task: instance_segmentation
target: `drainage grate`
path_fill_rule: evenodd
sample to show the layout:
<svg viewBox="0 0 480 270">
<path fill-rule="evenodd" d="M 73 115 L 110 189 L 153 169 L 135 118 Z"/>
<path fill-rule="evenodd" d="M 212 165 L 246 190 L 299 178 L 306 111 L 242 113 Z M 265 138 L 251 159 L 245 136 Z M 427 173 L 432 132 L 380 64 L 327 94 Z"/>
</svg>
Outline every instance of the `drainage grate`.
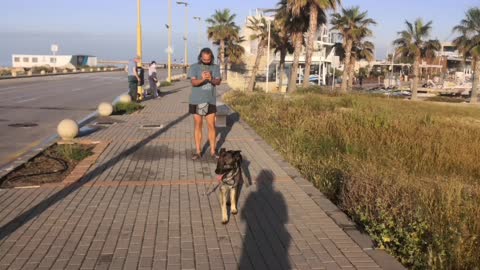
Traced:
<svg viewBox="0 0 480 270">
<path fill-rule="evenodd" d="M 26 128 L 38 126 L 38 124 L 34 123 L 12 123 L 14 124 L 10 124 L 7 126 L 14 127 Z"/>
<path fill-rule="evenodd" d="M 97 126 L 110 126 L 114 124 L 115 124 L 115 122 L 109 121 L 99 121 L 97 122 L 96 122 L 92 125 Z"/>
<path fill-rule="evenodd" d="M 142 125 L 141 128 L 144 129 L 159 129 L 163 128 L 163 125 L 155 124 L 149 124 L 145 125 Z"/>
</svg>

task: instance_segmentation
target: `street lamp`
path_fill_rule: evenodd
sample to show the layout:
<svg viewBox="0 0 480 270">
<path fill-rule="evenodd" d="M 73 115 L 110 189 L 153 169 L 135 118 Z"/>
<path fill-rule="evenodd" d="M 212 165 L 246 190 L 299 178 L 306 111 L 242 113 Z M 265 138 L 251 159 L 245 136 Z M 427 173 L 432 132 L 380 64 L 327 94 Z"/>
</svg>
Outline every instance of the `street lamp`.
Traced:
<svg viewBox="0 0 480 270">
<path fill-rule="evenodd" d="M 267 46 L 267 64 L 266 71 L 267 69 L 266 80 L 266 92 L 269 92 L 269 75 L 270 57 L 270 43 L 271 25 L 271 20 L 267 18 L 268 37 Z"/>
<path fill-rule="evenodd" d="M 171 66 L 173 49 L 172 46 L 172 0 L 168 0 L 168 23 L 166 26 L 168 30 L 168 46 L 167 50 L 168 58 L 168 62 L 167 66 L 168 68 L 167 77 L 167 81 L 170 82 L 171 82 Z"/>
<path fill-rule="evenodd" d="M 201 49 L 201 43 L 202 45 L 200 33 L 201 33 L 201 17 L 195 16 L 192 18 L 198 21 L 199 34 L 198 41 L 198 51 L 202 50 Z"/>
<path fill-rule="evenodd" d="M 187 71 L 188 59 L 188 37 L 187 39 L 188 33 L 188 5 L 190 5 L 186 2 L 180 1 L 175 2 L 179 5 L 184 5 L 185 7 L 185 29 L 184 42 L 185 50 L 184 65 L 185 65 L 184 69 L 185 73 Z"/>
<path fill-rule="evenodd" d="M 58 50 L 58 45 L 56 44 L 52 44 L 51 46 L 51 50 L 53 54 L 54 58 L 53 56 L 53 73 L 56 73 L 56 64 L 57 60 L 55 55 Z M 51 60 L 50 62 L 52 62 Z"/>
<path fill-rule="evenodd" d="M 141 0 L 137 0 L 137 55 L 140 59 L 139 63 L 137 63 L 137 66 L 142 68 L 143 64 L 142 57 L 142 36 L 141 17 Z M 140 84 L 140 81 L 139 84 L 137 88 L 137 92 L 139 96 L 139 100 L 143 100 L 143 88 Z"/>
</svg>

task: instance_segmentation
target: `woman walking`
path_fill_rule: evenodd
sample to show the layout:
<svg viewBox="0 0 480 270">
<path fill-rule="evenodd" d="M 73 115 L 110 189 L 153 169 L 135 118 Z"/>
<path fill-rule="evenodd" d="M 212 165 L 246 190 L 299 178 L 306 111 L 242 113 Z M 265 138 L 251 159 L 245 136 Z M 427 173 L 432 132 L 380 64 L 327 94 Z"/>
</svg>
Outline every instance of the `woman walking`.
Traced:
<svg viewBox="0 0 480 270">
<path fill-rule="evenodd" d="M 150 89 L 150 94 L 155 98 L 159 97 L 160 92 L 158 88 L 157 87 L 158 80 L 156 70 L 156 62 L 154 61 L 152 61 L 149 66 L 149 71 L 148 69 L 149 74 L 149 78 L 148 76 Z"/>
</svg>

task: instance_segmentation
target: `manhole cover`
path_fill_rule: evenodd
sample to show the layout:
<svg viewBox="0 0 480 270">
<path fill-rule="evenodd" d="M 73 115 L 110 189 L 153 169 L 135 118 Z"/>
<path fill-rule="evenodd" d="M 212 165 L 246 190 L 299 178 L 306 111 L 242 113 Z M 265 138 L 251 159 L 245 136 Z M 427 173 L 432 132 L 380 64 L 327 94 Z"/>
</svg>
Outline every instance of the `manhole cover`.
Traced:
<svg viewBox="0 0 480 270">
<path fill-rule="evenodd" d="M 38 126 L 38 124 L 34 123 L 12 123 L 14 124 L 10 124 L 7 126 L 14 127 L 26 128 Z"/>
<path fill-rule="evenodd" d="M 163 125 L 155 124 L 149 124 L 145 125 L 142 125 L 141 128 L 146 129 L 159 129 L 163 128 Z"/>
</svg>

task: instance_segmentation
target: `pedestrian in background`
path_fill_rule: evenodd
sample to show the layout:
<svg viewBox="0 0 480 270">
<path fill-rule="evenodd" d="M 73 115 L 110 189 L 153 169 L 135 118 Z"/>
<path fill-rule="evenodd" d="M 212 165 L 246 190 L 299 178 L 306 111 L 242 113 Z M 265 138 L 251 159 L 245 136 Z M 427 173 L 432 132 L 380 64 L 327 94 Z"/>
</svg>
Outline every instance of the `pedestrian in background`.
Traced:
<svg viewBox="0 0 480 270">
<path fill-rule="evenodd" d="M 137 66 L 140 61 L 140 57 L 136 56 L 134 59 L 130 60 L 127 67 L 128 71 L 128 76 L 129 94 L 131 97 L 133 102 L 137 100 L 137 91 L 140 80 L 139 74 L 138 74 L 137 70 Z"/>
<path fill-rule="evenodd" d="M 149 66 L 149 70 L 148 71 L 149 75 L 148 79 L 149 79 L 150 90 L 150 94 L 155 98 L 159 97 L 160 93 L 160 91 L 157 87 L 158 80 L 157 76 L 156 67 L 156 62 L 154 61 L 152 61 Z"/>
</svg>

